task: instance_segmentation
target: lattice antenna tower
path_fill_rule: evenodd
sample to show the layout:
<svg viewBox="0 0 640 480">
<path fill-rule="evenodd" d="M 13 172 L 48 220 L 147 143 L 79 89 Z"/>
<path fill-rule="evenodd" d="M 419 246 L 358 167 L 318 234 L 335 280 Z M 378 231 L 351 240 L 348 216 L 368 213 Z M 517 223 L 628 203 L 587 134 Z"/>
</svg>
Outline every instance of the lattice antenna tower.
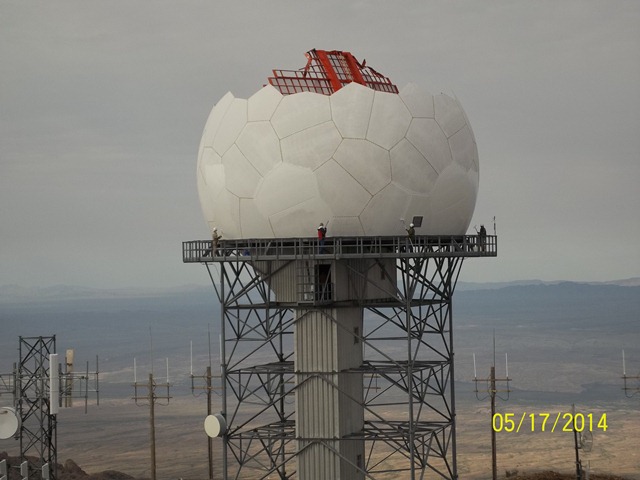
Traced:
<svg viewBox="0 0 640 480">
<path fill-rule="evenodd" d="M 68 349 L 64 372 L 55 352 L 56 346 L 56 336 L 50 337 L 20 337 L 20 362 L 14 365 L 12 374 L 0 374 L 0 395 L 11 395 L 13 407 L 0 408 L 0 438 L 15 438 L 20 441 L 20 450 L 23 461 L 20 468 L 23 478 L 40 475 L 44 479 L 55 479 L 56 474 L 57 440 L 57 414 L 60 407 L 70 407 L 73 395 L 85 398 L 85 412 L 86 414 L 89 392 L 95 392 L 99 403 L 99 377 L 97 355 L 95 372 L 89 372 L 88 361 L 86 372 L 73 372 L 73 367 L 69 363 L 69 353 L 74 351 Z M 28 455 L 38 458 L 34 462 L 27 459 Z"/>
<path fill-rule="evenodd" d="M 48 337 L 19 337 L 19 360 L 15 377 L 16 386 L 15 409 L 18 416 L 19 425 L 17 435 L 20 445 L 21 466 L 20 471 L 23 478 L 39 478 L 55 480 L 57 475 L 57 416 L 59 409 L 59 370 L 56 349 L 56 335 Z"/>
<path fill-rule="evenodd" d="M 623 374 L 621 378 L 623 379 L 623 385 L 622 389 L 627 397 L 630 398 L 634 396 L 640 392 L 640 374 L 636 375 L 630 375 L 630 376 L 626 374 L 626 366 L 625 353 L 623 348 L 622 353 L 622 366 Z"/>
<path fill-rule="evenodd" d="M 508 356 L 505 352 L 505 378 L 500 378 L 496 377 L 495 370 L 496 361 L 495 332 L 493 338 L 493 363 L 490 369 L 490 374 L 488 378 L 478 378 L 477 375 L 475 353 L 473 354 L 475 393 L 477 398 L 480 402 L 490 397 L 491 405 L 491 434 L 492 456 L 492 476 L 493 480 L 497 480 L 497 448 L 495 423 L 496 409 L 496 397 L 504 401 L 508 401 L 510 393 L 510 389 L 509 382 L 513 379 L 509 378 L 508 369 Z M 486 386 L 481 389 L 478 388 L 479 383 Z M 500 388 L 501 383 L 506 388 Z"/>
</svg>

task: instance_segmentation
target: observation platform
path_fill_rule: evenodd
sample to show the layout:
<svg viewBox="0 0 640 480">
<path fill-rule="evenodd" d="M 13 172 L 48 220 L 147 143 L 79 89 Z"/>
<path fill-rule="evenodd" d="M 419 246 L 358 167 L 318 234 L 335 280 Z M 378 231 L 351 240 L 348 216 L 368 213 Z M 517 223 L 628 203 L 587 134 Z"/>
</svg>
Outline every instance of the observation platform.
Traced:
<svg viewBox="0 0 640 480">
<path fill-rule="evenodd" d="M 202 263 L 240 261 L 307 260 L 313 259 L 326 260 L 379 258 L 419 258 L 442 257 L 497 257 L 497 235 L 463 235 L 451 236 L 417 235 L 412 240 L 406 235 L 393 236 L 327 237 L 322 245 L 316 237 L 220 240 L 216 251 L 212 252 L 212 240 L 199 240 L 182 242 L 183 263 Z"/>
</svg>

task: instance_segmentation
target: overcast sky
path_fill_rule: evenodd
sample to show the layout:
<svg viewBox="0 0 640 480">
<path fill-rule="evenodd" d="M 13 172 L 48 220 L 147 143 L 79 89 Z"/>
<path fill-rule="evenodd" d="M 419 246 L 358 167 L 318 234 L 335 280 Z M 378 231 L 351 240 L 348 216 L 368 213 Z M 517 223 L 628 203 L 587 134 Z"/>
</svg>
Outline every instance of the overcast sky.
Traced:
<svg viewBox="0 0 640 480">
<path fill-rule="evenodd" d="M 102 287 L 157 286 L 208 283 L 205 268 L 181 261 L 181 241 L 208 238 L 209 234 L 199 206 L 195 175 L 197 148 L 210 109 L 228 90 L 245 99 L 262 87 L 273 68 L 296 69 L 305 65 L 304 52 L 313 48 L 347 50 L 401 86 L 413 81 L 433 93 L 455 94 L 465 108 L 477 140 L 480 160 L 480 188 L 472 227 L 484 222 L 491 234 L 496 216 L 499 248 L 498 258 L 466 260 L 461 279 L 469 281 L 505 281 L 523 279 L 598 281 L 640 276 L 640 3 L 636 1 L 345 1 L 116 1 L 34 2 L 21 0 L 0 2 L 0 284 L 35 286 L 62 284 Z"/>
</svg>

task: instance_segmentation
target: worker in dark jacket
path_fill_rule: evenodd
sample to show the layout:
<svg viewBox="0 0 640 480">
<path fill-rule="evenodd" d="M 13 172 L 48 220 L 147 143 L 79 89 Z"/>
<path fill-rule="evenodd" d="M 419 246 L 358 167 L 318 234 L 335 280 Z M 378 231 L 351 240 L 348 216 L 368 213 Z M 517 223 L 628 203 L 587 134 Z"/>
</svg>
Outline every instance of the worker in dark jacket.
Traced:
<svg viewBox="0 0 640 480">
<path fill-rule="evenodd" d="M 486 238 L 487 234 L 486 228 L 482 225 L 480 226 L 479 237 L 480 247 L 481 251 L 485 251 Z"/>
<path fill-rule="evenodd" d="M 317 229 L 317 236 L 319 244 L 319 253 L 324 253 L 324 247 L 327 228 L 323 223 L 320 223 L 320 224 Z"/>
<path fill-rule="evenodd" d="M 410 222 L 408 230 L 407 228 L 406 231 L 407 231 L 410 241 L 413 243 L 415 239 L 415 231 L 414 224 Z"/>
<path fill-rule="evenodd" d="M 414 224 L 410 222 L 409 227 L 404 229 L 406 230 L 408 235 L 409 241 L 408 251 L 412 252 L 413 250 L 413 245 L 415 241 L 415 231 Z"/>
</svg>

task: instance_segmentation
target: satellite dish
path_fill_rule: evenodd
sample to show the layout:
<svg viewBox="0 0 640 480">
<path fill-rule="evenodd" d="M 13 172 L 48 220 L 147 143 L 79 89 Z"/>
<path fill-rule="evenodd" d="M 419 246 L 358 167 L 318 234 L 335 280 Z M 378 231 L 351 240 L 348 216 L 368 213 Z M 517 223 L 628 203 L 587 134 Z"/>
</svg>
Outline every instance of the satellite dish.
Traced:
<svg viewBox="0 0 640 480">
<path fill-rule="evenodd" d="M 585 452 L 590 452 L 592 448 L 593 444 L 593 436 L 591 432 L 589 431 L 582 431 L 584 432 L 580 432 L 579 444 L 581 449 Z"/>
<path fill-rule="evenodd" d="M 17 432 L 20 427 L 20 418 L 16 413 L 15 409 L 8 407 L 2 407 L 0 410 L 0 439 L 9 439 Z"/>
<path fill-rule="evenodd" d="M 204 427 L 205 431 L 208 436 L 213 438 L 218 437 L 226 432 L 227 425 L 224 417 L 220 414 L 216 414 L 214 415 L 208 415 L 205 419 L 204 423 Z"/>
</svg>

